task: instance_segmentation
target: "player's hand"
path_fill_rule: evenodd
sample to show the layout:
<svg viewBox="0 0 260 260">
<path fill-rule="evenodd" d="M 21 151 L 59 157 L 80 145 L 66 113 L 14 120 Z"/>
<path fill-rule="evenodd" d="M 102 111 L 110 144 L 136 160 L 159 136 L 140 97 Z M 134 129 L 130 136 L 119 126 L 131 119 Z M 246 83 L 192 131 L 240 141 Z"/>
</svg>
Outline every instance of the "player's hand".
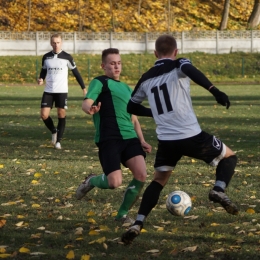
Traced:
<svg viewBox="0 0 260 260">
<path fill-rule="evenodd" d="M 37 80 L 38 84 L 38 85 L 42 85 L 44 81 L 42 80 L 44 79 L 40 78 Z"/>
<path fill-rule="evenodd" d="M 212 87 L 209 91 L 212 93 L 215 98 L 217 102 L 223 106 L 227 106 L 226 107 L 227 110 L 230 106 L 230 102 L 228 97 L 225 93 L 220 91 L 220 90 L 215 87 Z"/>
<path fill-rule="evenodd" d="M 101 106 L 101 102 L 100 102 L 96 105 L 92 105 L 89 110 L 88 113 L 88 114 L 92 115 L 99 112 Z"/>
<path fill-rule="evenodd" d="M 152 150 L 152 146 L 144 141 L 140 143 L 142 144 L 141 145 L 143 149 L 146 153 L 150 153 Z"/>
</svg>

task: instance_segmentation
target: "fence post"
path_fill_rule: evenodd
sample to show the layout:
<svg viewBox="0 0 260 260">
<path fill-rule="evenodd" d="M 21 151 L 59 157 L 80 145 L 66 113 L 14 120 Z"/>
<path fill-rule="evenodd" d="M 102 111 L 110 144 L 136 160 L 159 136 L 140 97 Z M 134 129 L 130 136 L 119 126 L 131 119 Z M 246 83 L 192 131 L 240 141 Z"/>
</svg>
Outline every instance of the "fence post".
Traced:
<svg viewBox="0 0 260 260">
<path fill-rule="evenodd" d="M 38 44 L 39 39 L 38 30 L 35 35 L 35 44 L 36 52 L 36 56 L 38 56 L 39 55 Z"/>
<path fill-rule="evenodd" d="M 112 32 L 110 30 L 110 48 L 112 48 L 113 42 L 112 36 Z"/>
<path fill-rule="evenodd" d="M 181 36 L 181 52 L 184 53 L 184 31 L 182 31 Z"/>
<path fill-rule="evenodd" d="M 219 54 L 219 32 L 217 29 L 216 34 L 216 54 Z"/>
<path fill-rule="evenodd" d="M 147 54 L 148 50 L 148 34 L 149 33 L 145 32 L 145 51 Z"/>
<path fill-rule="evenodd" d="M 253 30 L 251 30 L 251 53 L 253 53 Z"/>
<path fill-rule="evenodd" d="M 73 41 L 74 39 L 73 44 L 73 53 L 76 54 L 77 53 L 76 42 L 76 32 L 74 32 L 74 34 Z"/>
</svg>

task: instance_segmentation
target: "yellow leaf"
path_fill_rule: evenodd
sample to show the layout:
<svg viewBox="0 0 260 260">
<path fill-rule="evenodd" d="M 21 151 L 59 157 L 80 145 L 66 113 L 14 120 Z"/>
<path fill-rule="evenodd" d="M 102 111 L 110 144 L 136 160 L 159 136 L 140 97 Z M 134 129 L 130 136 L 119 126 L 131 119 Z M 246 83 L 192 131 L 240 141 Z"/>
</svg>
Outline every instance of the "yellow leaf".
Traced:
<svg viewBox="0 0 260 260">
<path fill-rule="evenodd" d="M 79 237 L 74 240 L 78 241 L 85 240 L 82 238 L 84 237 Z"/>
<path fill-rule="evenodd" d="M 203 184 L 205 187 L 208 187 L 212 184 L 208 184 L 207 183 Z"/>
<path fill-rule="evenodd" d="M 80 259 L 81 260 L 90 260 L 90 256 L 88 255 L 82 255 Z"/>
<path fill-rule="evenodd" d="M 215 223 L 211 223 L 211 226 L 219 226 L 221 224 Z"/>
<path fill-rule="evenodd" d="M 163 231 L 165 229 L 162 227 L 160 227 L 156 230 L 159 231 Z"/>
<path fill-rule="evenodd" d="M 64 247 L 65 249 L 69 248 L 73 248 L 74 246 L 70 244 L 69 244 Z"/>
<path fill-rule="evenodd" d="M 87 214 L 87 216 L 94 216 L 95 214 L 95 212 L 91 211 L 90 210 Z"/>
<path fill-rule="evenodd" d="M 115 217 L 117 214 L 117 212 L 114 212 L 110 215 L 113 217 Z"/>
<path fill-rule="evenodd" d="M 19 223 L 15 224 L 17 227 L 21 227 L 24 223 L 24 221 L 20 221 L 22 222 L 17 222 Z"/>
<path fill-rule="evenodd" d="M 11 255 L 12 254 L 0 254 L 0 258 L 9 258 Z"/>
<path fill-rule="evenodd" d="M 59 199 L 55 199 L 55 202 L 58 203 L 61 201 Z"/>
<path fill-rule="evenodd" d="M 93 218 L 89 218 L 88 221 L 89 223 L 96 224 L 96 222 Z"/>
<path fill-rule="evenodd" d="M 75 258 L 74 251 L 72 250 L 70 250 L 66 256 L 66 259 L 74 259 Z"/>
<path fill-rule="evenodd" d="M 100 244 L 105 242 L 106 240 L 106 238 L 104 237 L 101 238 L 96 240 L 97 243 L 101 243 Z"/>
<path fill-rule="evenodd" d="M 2 219 L 0 221 L 0 228 L 1 228 L 6 224 L 6 220 Z"/>
<path fill-rule="evenodd" d="M 59 174 L 59 172 L 55 171 L 54 174 Z"/>
<path fill-rule="evenodd" d="M 109 231 L 110 230 L 107 226 L 103 225 L 100 225 L 99 228 L 101 231 Z"/>
<path fill-rule="evenodd" d="M 20 219 L 24 218 L 24 216 L 22 215 L 17 215 L 17 218 Z"/>
<path fill-rule="evenodd" d="M 6 252 L 6 249 L 4 248 L 0 248 L 0 252 L 1 254 Z"/>
<path fill-rule="evenodd" d="M 194 163 L 197 161 L 193 159 L 192 160 L 191 158 L 191 162 Z"/>
<path fill-rule="evenodd" d="M 99 235 L 99 232 L 95 231 L 96 230 L 91 230 L 89 233 L 89 235 Z"/>
<path fill-rule="evenodd" d="M 43 175 L 40 173 L 36 173 L 35 172 L 34 177 L 39 178 Z"/>
<path fill-rule="evenodd" d="M 33 180 L 32 179 L 31 184 L 38 184 L 39 182 L 37 180 Z"/>
<path fill-rule="evenodd" d="M 245 211 L 250 214 L 254 214 L 255 212 L 255 210 L 251 208 L 249 208 Z"/>
<path fill-rule="evenodd" d="M 30 249 L 23 247 L 22 246 L 19 250 L 20 253 L 30 253 Z"/>
<path fill-rule="evenodd" d="M 0 164 L 0 168 L 4 168 L 4 165 L 2 164 Z"/>
<path fill-rule="evenodd" d="M 143 228 L 141 231 L 141 233 L 142 233 L 149 232 Z"/>
<path fill-rule="evenodd" d="M 38 204 L 32 204 L 32 208 L 39 208 L 42 207 Z"/>
</svg>

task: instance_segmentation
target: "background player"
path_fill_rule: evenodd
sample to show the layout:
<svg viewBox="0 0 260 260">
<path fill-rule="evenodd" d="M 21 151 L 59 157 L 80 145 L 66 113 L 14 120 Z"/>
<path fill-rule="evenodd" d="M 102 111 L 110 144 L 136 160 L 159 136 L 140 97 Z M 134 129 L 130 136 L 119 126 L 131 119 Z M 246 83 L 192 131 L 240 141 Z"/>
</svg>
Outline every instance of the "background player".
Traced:
<svg viewBox="0 0 260 260">
<path fill-rule="evenodd" d="M 182 58 L 176 59 L 177 51 L 178 53 L 176 40 L 170 35 L 162 35 L 156 40 L 155 47 L 155 55 L 158 59 L 153 67 L 144 74 L 136 85 L 128 105 L 128 112 L 137 115 L 143 116 L 142 101 L 147 98 L 157 127 L 158 147 L 154 166 L 155 172 L 153 180 L 146 189 L 144 193 L 135 223 L 128 231 L 123 234 L 122 241 L 126 243 L 131 243 L 135 237 L 139 235 L 145 219 L 158 202 L 159 196 L 163 188 L 166 184 L 175 166 L 182 156 L 187 156 L 202 160 L 212 166 L 217 166 L 216 171 L 216 181 L 214 187 L 209 193 L 209 200 L 220 203 L 228 213 L 238 215 L 238 208 L 228 197 L 224 192 L 234 174 L 234 170 L 237 162 L 237 158 L 233 151 L 222 142 L 214 136 L 202 131 L 200 127 L 193 109 L 190 94 L 190 79 L 210 92 L 214 95 L 218 103 L 229 108 L 230 103 L 227 95 L 216 88 L 204 75 L 204 74 L 194 67 L 189 60 Z"/>
<path fill-rule="evenodd" d="M 101 66 L 104 71 L 105 75 L 93 79 L 90 83 L 86 97 L 82 104 L 82 108 L 84 112 L 93 116 L 94 123 L 96 131 L 95 138 L 95 142 L 99 149 L 99 159 L 103 169 L 104 174 L 98 175 L 90 174 L 78 188 L 76 192 L 77 199 L 84 197 L 89 191 L 95 187 L 103 189 L 113 189 L 119 187 L 122 183 L 122 178 L 121 163 L 130 169 L 134 177 L 128 186 L 124 195 L 123 201 L 119 209 L 116 219 L 126 223 L 127 222 L 134 223 L 127 215 L 129 210 L 136 201 L 145 181 L 147 175 L 146 171 L 145 156 L 145 152 L 151 152 L 151 146 L 145 142 L 139 122 L 136 116 L 127 113 L 127 105 L 132 93 L 131 88 L 123 82 L 119 81 L 122 68 L 121 59 L 118 49 L 112 48 L 102 51 L 102 62 Z"/>
<path fill-rule="evenodd" d="M 81 87 L 83 91 L 83 95 L 87 94 L 86 93 L 86 89 L 82 78 L 76 67 L 76 65 L 71 55 L 67 53 L 62 50 L 62 39 L 61 34 L 52 34 L 50 42 L 53 50 L 45 54 L 42 59 L 42 67 L 38 81 L 39 86 L 40 84 L 41 86 L 46 78 L 46 84 L 42 98 L 41 103 L 41 117 L 43 121 L 47 128 L 51 131 L 52 135 L 52 143 L 56 149 L 61 149 L 61 145 L 60 143 L 65 129 L 66 121 L 67 98 L 68 96 L 68 69 L 70 69 Z M 50 111 L 52 108 L 55 101 L 55 107 L 57 107 L 58 124 L 56 128 L 50 115 Z"/>
</svg>

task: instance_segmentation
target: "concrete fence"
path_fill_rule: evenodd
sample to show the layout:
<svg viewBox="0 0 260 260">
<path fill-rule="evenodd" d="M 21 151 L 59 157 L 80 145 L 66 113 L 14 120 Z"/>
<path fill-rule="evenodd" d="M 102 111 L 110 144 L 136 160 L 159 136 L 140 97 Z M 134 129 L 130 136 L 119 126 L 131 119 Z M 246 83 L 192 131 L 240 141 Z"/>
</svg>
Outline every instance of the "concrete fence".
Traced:
<svg viewBox="0 0 260 260">
<path fill-rule="evenodd" d="M 102 50 L 111 47 L 118 48 L 122 54 L 133 53 L 154 52 L 154 43 L 156 39 L 161 33 L 115 32 L 84 33 L 86 32 L 61 32 L 63 37 L 63 49 L 71 54 L 84 53 L 100 54 Z M 242 31 L 197 31 L 175 32 L 168 33 L 176 38 L 179 51 L 179 53 L 202 52 L 215 54 L 235 52 L 260 52 L 260 31 L 256 30 L 244 30 Z M 20 32 L 0 31 L 0 56 L 25 55 L 42 55 L 51 50 L 50 41 L 50 37 L 53 32 Z"/>
</svg>

